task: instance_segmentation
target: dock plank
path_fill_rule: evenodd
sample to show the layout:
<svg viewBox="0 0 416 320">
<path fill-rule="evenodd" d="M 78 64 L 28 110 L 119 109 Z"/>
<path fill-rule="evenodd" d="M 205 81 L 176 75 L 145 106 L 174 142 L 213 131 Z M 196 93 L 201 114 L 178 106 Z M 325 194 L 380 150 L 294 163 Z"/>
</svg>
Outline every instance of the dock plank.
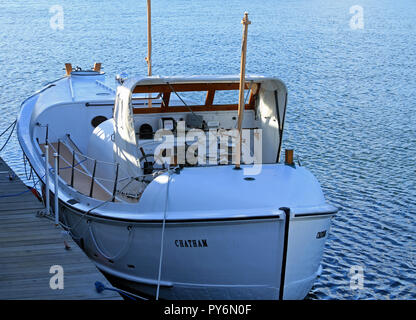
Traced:
<svg viewBox="0 0 416 320">
<path fill-rule="evenodd" d="M 46 300 L 87 300 L 96 299 L 105 300 L 122 299 L 120 295 L 115 292 L 106 290 L 101 293 L 97 293 L 94 285 L 95 281 L 99 281 L 110 287 L 110 284 L 75 242 L 69 239 L 70 249 L 66 251 L 61 233 L 62 229 L 56 227 L 52 221 L 44 217 L 37 216 L 37 212 L 42 211 L 43 206 L 17 176 L 10 180 L 9 175 L 10 169 L 0 156 L 0 299 L 19 300 L 27 299 Z M 48 273 L 53 265 L 61 265 L 64 272 L 64 289 L 51 289 L 49 282 L 54 274 Z M 14 193 L 24 192 L 23 194 L 13 197 L 3 197 Z"/>
</svg>

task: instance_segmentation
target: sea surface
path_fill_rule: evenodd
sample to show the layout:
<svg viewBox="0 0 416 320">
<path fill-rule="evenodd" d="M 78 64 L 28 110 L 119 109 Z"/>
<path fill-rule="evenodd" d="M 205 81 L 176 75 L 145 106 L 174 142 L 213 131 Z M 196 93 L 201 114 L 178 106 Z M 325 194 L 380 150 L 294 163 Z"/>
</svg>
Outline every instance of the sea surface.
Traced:
<svg viewBox="0 0 416 320">
<path fill-rule="evenodd" d="M 284 138 L 284 148 L 293 148 L 301 163 L 316 175 L 329 202 L 342 209 L 333 220 L 323 259 L 323 272 L 306 299 L 416 299 L 416 0 L 314 0 L 212 1 L 152 0 L 153 47 L 153 75 L 239 74 L 242 26 L 240 22 L 246 10 L 249 14 L 247 73 L 264 74 L 279 77 L 287 84 L 289 92 Z M 17 117 L 21 102 L 47 82 L 63 76 L 65 62 L 90 69 L 95 61 L 101 62 L 111 81 L 116 74 L 126 72 L 130 75 L 145 75 L 147 71 L 145 59 L 147 52 L 146 25 L 146 1 L 94 1 L 90 0 L 56 1 L 33 0 L 23 1 L 1 0 L 0 5 L 0 133 Z M 20 148 L 15 134 L 1 155 L 23 180 L 30 184 L 26 177 Z M 55 4 L 63 8 L 63 26 L 57 24 Z M 363 273 L 362 283 L 350 272 L 355 270 Z M 0 140 L 0 148 L 5 140 L 4 135 Z"/>
</svg>

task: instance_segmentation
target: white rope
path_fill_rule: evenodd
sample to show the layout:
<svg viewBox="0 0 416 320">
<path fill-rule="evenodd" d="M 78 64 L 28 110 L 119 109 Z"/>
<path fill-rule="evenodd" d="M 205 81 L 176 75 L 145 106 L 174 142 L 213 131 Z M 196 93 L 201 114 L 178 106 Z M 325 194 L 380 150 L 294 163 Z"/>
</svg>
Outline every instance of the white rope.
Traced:
<svg viewBox="0 0 416 320">
<path fill-rule="evenodd" d="M 168 171 L 168 178 L 166 190 L 166 197 L 165 201 L 164 214 L 162 226 L 161 243 L 160 255 L 159 262 L 158 278 L 156 296 L 156 300 L 160 299 L 159 298 L 160 285 L 161 275 L 161 271 L 163 255 L 164 240 L 165 228 L 166 219 L 168 202 L 169 191 L 169 187 L 171 178 L 171 171 Z"/>
<path fill-rule="evenodd" d="M 88 225 L 89 232 L 94 245 L 101 255 L 108 260 L 112 260 L 114 261 L 118 259 L 123 256 L 127 252 L 132 240 L 133 236 L 133 231 L 132 233 L 133 227 L 131 226 L 127 227 L 128 231 L 128 236 L 127 240 L 121 248 L 120 251 L 112 256 L 107 255 L 100 247 L 97 241 L 92 228 L 92 221 L 90 221 Z"/>
</svg>

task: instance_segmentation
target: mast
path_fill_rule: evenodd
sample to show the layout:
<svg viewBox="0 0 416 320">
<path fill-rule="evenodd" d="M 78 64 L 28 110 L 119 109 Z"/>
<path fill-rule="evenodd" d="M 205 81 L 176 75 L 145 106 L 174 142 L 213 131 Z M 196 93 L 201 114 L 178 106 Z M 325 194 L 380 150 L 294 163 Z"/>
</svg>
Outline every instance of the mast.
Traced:
<svg viewBox="0 0 416 320">
<path fill-rule="evenodd" d="M 148 76 L 150 77 L 152 74 L 152 66 L 151 53 L 152 49 L 151 32 L 151 0 L 147 0 L 147 29 L 148 49 L 148 54 L 146 58 L 145 59 L 147 63 L 148 69 Z M 151 97 L 152 99 L 152 94 L 150 93 L 149 92 L 148 107 L 152 107 L 152 102 Z"/>
<path fill-rule="evenodd" d="M 241 157 L 242 132 L 242 127 L 244 108 L 244 99 L 245 77 L 246 54 L 247 46 L 247 41 L 248 25 L 252 23 L 248 19 L 248 13 L 245 11 L 243 20 L 241 22 L 243 25 L 242 51 L 241 53 L 240 76 L 239 96 L 238 111 L 238 127 L 239 139 L 237 145 L 237 153 L 235 169 L 240 169 Z"/>
<path fill-rule="evenodd" d="M 152 74 L 151 52 L 152 50 L 151 31 L 151 0 L 147 0 L 147 28 L 148 48 L 148 54 L 146 58 L 145 59 L 147 63 L 148 67 L 148 76 L 151 76 Z"/>
</svg>

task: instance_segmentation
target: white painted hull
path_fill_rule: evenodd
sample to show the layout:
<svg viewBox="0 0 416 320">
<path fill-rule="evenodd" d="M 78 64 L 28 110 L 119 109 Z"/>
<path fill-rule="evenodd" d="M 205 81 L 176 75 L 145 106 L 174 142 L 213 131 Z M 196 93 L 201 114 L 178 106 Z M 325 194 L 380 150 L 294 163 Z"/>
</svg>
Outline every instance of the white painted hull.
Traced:
<svg viewBox="0 0 416 320">
<path fill-rule="evenodd" d="M 175 222 L 166 222 L 160 286 L 160 299 L 278 299 L 280 290 L 284 237 L 284 219 L 263 218 L 256 219 L 221 221 Z M 79 220 L 81 213 L 67 207 L 63 212 L 66 224 L 77 227 L 71 231 L 78 243 L 101 270 L 117 278 L 117 282 L 131 289 L 154 297 L 157 289 L 162 226 L 160 222 L 146 222 L 118 221 L 93 217 Z M 316 239 L 317 232 L 328 231 L 330 223 L 330 216 L 319 216 L 315 217 L 294 218 L 290 220 L 284 292 L 284 299 L 303 299 L 309 292 L 318 274 L 326 237 Z"/>
</svg>

